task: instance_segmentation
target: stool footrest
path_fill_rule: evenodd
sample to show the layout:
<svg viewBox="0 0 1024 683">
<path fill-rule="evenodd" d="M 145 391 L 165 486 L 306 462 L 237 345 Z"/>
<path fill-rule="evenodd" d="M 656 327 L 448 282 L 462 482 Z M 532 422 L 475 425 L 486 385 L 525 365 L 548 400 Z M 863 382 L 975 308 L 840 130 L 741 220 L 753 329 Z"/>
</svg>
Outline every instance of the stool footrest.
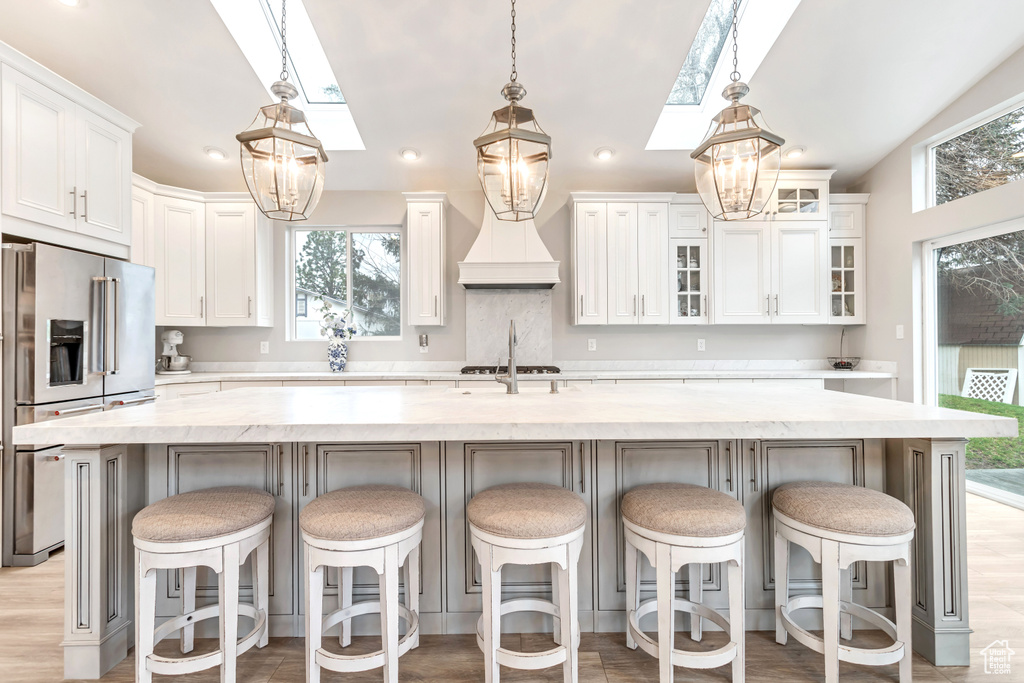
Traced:
<svg viewBox="0 0 1024 683">
<path fill-rule="evenodd" d="M 385 662 L 385 654 L 383 650 L 359 655 L 348 655 L 336 654 L 321 648 L 316 651 L 316 662 L 320 667 L 332 671 L 342 673 L 360 672 L 382 667 Z M 363 601 L 343 609 L 336 610 L 324 618 L 323 627 L 324 631 L 340 622 L 362 615 L 380 613 L 380 601 Z M 399 618 L 407 624 L 406 634 L 400 638 L 398 644 L 398 656 L 401 657 L 409 651 L 417 641 L 419 629 L 418 614 L 411 611 L 404 605 L 398 604 Z"/>
<path fill-rule="evenodd" d="M 534 670 L 546 668 L 564 663 L 567 658 L 566 645 L 559 645 L 549 650 L 533 653 L 524 653 L 498 647 L 496 651 L 496 658 L 499 664 L 522 670 Z M 500 611 L 502 616 L 519 612 L 537 612 L 549 614 L 556 618 L 560 618 L 558 607 L 551 601 L 539 598 L 515 598 L 501 602 Z M 478 620 L 476 637 L 479 648 L 483 651 L 485 646 L 482 633 L 483 617 Z M 574 638 L 578 644 L 579 638 L 578 629 L 574 634 Z"/>
<path fill-rule="evenodd" d="M 716 668 L 729 663 L 737 656 L 738 644 L 732 641 L 722 647 L 711 651 L 701 652 L 693 652 L 673 648 L 672 661 L 673 665 L 696 669 Z M 627 614 L 627 628 L 630 635 L 641 649 L 655 658 L 659 657 L 658 641 L 641 630 L 639 626 L 640 619 L 649 614 L 656 613 L 658 607 L 656 598 L 643 601 L 637 610 L 629 610 Z M 730 629 L 729 621 L 720 613 L 704 605 L 675 597 L 672 602 L 672 610 L 698 615 L 711 621 L 728 633 Z"/>
<path fill-rule="evenodd" d="M 146 668 L 153 673 L 163 675 L 178 675 L 192 673 L 219 666 L 223 663 L 223 653 L 218 650 L 213 652 L 191 657 L 166 657 L 154 654 L 148 654 Z M 220 615 L 219 605 L 210 605 L 190 613 L 176 617 L 160 625 L 154 632 L 154 645 L 182 627 L 194 624 L 205 619 L 216 618 Z M 239 604 L 238 609 L 239 615 L 254 620 L 254 628 L 237 642 L 237 654 L 241 655 L 257 644 L 266 626 L 267 618 L 265 612 L 256 609 L 253 605 Z"/>
<path fill-rule="evenodd" d="M 838 657 L 840 661 L 857 664 L 877 666 L 898 663 L 904 658 L 905 644 L 897 640 L 895 624 L 883 615 L 869 608 L 853 603 L 842 601 L 840 605 L 840 612 L 862 619 L 876 626 L 895 641 L 890 645 L 882 648 L 862 648 L 845 645 L 840 642 Z M 823 639 L 811 633 L 793 621 L 793 613 L 802 609 L 823 609 L 823 597 L 819 595 L 806 595 L 793 598 L 781 609 L 782 624 L 786 631 L 802 644 L 820 654 L 824 654 L 824 644 Z"/>
</svg>

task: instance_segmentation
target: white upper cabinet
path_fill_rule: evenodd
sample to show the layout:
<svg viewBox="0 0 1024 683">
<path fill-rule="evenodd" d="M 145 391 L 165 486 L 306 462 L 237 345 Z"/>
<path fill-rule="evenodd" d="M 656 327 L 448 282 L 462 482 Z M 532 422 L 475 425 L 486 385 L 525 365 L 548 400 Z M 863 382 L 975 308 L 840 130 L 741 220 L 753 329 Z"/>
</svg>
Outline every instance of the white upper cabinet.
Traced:
<svg viewBox="0 0 1024 683">
<path fill-rule="evenodd" d="M 827 261 L 827 221 L 773 221 L 772 226 L 772 323 L 824 324 L 828 322 L 828 313 L 823 285 L 826 281 Z"/>
<path fill-rule="evenodd" d="M 131 196 L 132 207 L 131 218 L 131 243 L 130 262 L 151 267 L 155 267 L 156 262 L 155 249 L 155 198 L 151 192 L 133 186 Z"/>
<path fill-rule="evenodd" d="M 612 203 L 607 205 L 607 286 L 608 306 L 607 323 L 612 324 L 628 324 L 637 323 L 639 318 L 639 285 L 638 280 L 637 205 L 633 203 Z"/>
<path fill-rule="evenodd" d="M 782 171 L 764 213 L 771 216 L 775 220 L 827 220 L 829 213 L 829 180 L 834 171 Z"/>
<path fill-rule="evenodd" d="M 205 206 L 201 202 L 157 195 L 155 199 L 155 229 L 156 311 L 155 321 L 157 325 L 173 326 L 206 325 L 206 301 Z"/>
<path fill-rule="evenodd" d="M 866 204 L 869 194 L 850 194 L 848 195 L 834 195 L 830 196 L 829 215 L 829 238 L 860 238 L 864 237 Z"/>
<path fill-rule="evenodd" d="M 706 324 L 710 323 L 709 295 L 710 291 L 707 238 L 687 239 L 672 238 L 670 242 L 669 257 L 667 266 L 674 295 L 670 295 L 671 319 L 672 324 Z"/>
<path fill-rule="evenodd" d="M 407 212 L 406 250 L 408 254 L 408 324 L 416 326 L 439 326 L 445 324 L 445 248 L 446 196 L 438 193 L 406 193 L 408 205 Z"/>
<path fill-rule="evenodd" d="M 709 214 L 699 197 L 691 197 L 684 203 L 673 202 L 669 207 L 669 237 L 674 238 L 707 238 Z"/>
<path fill-rule="evenodd" d="M 637 266 L 640 302 L 639 320 L 640 324 L 667 324 L 671 322 L 669 297 L 670 291 L 665 284 L 671 280 L 667 257 L 669 249 L 668 207 L 664 204 L 656 203 L 639 203 L 637 207 Z"/>
<path fill-rule="evenodd" d="M 576 324 L 604 324 L 608 323 L 607 274 L 607 204 L 598 202 L 576 203 L 574 211 L 574 227 L 572 236 L 574 260 L 574 304 Z"/>
<path fill-rule="evenodd" d="M 206 266 L 207 326 L 269 326 L 273 324 L 271 312 L 272 298 L 270 294 L 272 282 L 271 264 L 266 260 L 261 261 L 260 256 L 269 253 L 271 225 L 258 214 L 254 202 L 206 203 L 205 231 L 206 235 Z"/>
<path fill-rule="evenodd" d="M 866 292 L 864 234 L 868 194 L 844 194 L 830 196 L 829 219 L 829 261 L 828 304 L 831 324 L 862 324 L 866 322 Z"/>
<path fill-rule="evenodd" d="M 0 158 L 0 210 L 9 220 L 5 221 L 4 233 L 127 258 L 131 241 L 131 135 L 137 124 L 30 60 L 0 44 Z"/>
<path fill-rule="evenodd" d="M 714 221 L 714 322 L 729 324 L 761 324 L 770 322 L 771 229 L 769 221 Z"/>
</svg>

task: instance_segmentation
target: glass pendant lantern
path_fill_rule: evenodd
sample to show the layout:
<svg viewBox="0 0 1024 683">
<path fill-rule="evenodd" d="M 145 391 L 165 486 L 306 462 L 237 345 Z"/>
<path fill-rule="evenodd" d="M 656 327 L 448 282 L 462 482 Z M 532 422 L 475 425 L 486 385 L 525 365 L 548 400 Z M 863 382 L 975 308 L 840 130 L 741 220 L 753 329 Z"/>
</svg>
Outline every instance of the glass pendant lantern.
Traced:
<svg viewBox="0 0 1024 683">
<path fill-rule="evenodd" d="M 474 142 L 477 152 L 478 175 L 486 200 L 499 220 L 520 221 L 533 219 L 543 200 L 547 189 L 548 167 L 551 156 L 551 140 L 536 120 L 532 111 L 518 104 L 527 92 L 518 82 L 515 61 L 515 0 L 512 0 L 512 55 L 513 65 L 509 83 L 502 89 L 502 94 L 510 105 L 494 111 L 486 129 Z"/>
<path fill-rule="evenodd" d="M 309 128 L 303 112 L 288 102 L 298 95 L 296 88 L 288 82 L 285 1 L 283 0 L 281 21 L 282 65 L 281 79 L 271 86 L 272 93 L 280 98 L 280 102 L 262 107 L 250 127 L 235 137 L 241 145 L 241 160 L 243 173 L 248 189 L 260 211 L 269 218 L 282 221 L 298 221 L 307 219 L 318 204 L 325 182 L 325 165 L 328 159 L 322 145 Z"/>
<path fill-rule="evenodd" d="M 750 90 L 741 80 L 737 68 L 737 0 L 733 1 L 733 62 L 732 83 L 725 88 L 722 95 L 732 103 L 714 117 L 708 135 L 690 155 L 694 159 L 697 191 L 703 203 L 716 220 L 742 220 L 758 215 L 765 207 L 777 182 L 781 165 L 781 150 L 784 140 L 768 129 L 760 110 L 739 102 Z"/>
</svg>

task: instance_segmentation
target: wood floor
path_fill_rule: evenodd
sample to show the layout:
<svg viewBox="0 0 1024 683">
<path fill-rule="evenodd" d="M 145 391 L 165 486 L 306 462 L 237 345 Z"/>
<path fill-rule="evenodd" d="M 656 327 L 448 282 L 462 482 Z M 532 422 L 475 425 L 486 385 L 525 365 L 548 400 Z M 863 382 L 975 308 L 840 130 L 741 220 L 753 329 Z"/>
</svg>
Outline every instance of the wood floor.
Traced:
<svg viewBox="0 0 1024 683">
<path fill-rule="evenodd" d="M 935 668 L 919 657 L 914 658 L 914 683 L 997 683 L 1024 682 L 1024 512 L 974 496 L 968 496 L 968 532 L 971 623 L 973 627 L 971 667 Z M 63 600 L 63 557 L 58 556 L 37 568 L 0 568 L 0 681 L 6 683 L 62 681 L 61 636 Z M 400 659 L 401 680 L 446 683 L 476 682 L 482 680 L 483 659 L 472 636 L 423 636 L 420 647 Z M 582 634 L 580 677 L 581 683 L 634 683 L 659 680 L 656 661 L 643 653 L 626 649 L 623 634 Z M 749 632 L 747 636 L 747 681 L 793 683 L 823 680 L 823 659 L 791 640 L 787 647 L 775 645 L 773 632 Z M 299 683 L 304 681 L 302 639 L 272 639 L 268 648 L 252 650 L 239 659 L 239 681 L 247 683 Z M 1010 675 L 985 675 L 980 651 L 996 639 L 1005 640 L 1019 652 Z M 896 681 L 896 667 L 869 668 L 842 664 L 842 683 L 869 681 Z M 533 672 L 502 670 L 503 682 L 562 681 L 560 669 Z M 728 667 L 702 672 L 676 669 L 677 681 L 731 681 Z M 538 651 L 551 646 L 541 635 L 510 635 L 503 639 L 503 646 Z M 379 682 L 382 676 L 376 671 L 351 676 L 324 672 L 324 682 Z M 103 680 L 121 683 L 133 681 L 132 653 Z M 220 680 L 216 669 L 200 674 L 174 678 L 156 677 L 157 681 L 214 682 Z M 353 648 L 376 649 L 379 639 L 356 639 Z M 713 647 L 724 641 L 724 633 L 710 633 L 703 646 Z M 881 642 L 872 635 L 857 634 L 862 644 Z M 197 642 L 197 650 L 216 647 L 215 641 Z M 162 643 L 172 655 L 175 642 Z"/>
</svg>

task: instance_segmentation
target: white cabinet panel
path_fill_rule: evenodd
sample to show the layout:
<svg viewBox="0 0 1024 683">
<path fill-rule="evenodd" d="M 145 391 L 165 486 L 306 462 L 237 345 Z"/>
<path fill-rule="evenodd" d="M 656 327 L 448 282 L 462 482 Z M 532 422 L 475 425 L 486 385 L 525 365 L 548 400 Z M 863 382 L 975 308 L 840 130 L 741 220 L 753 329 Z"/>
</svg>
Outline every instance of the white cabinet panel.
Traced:
<svg viewBox="0 0 1024 683">
<path fill-rule="evenodd" d="M 445 325 L 444 294 L 444 204 L 439 201 L 425 202 L 408 202 L 408 215 L 407 244 L 409 270 L 409 325 Z"/>
<path fill-rule="evenodd" d="M 715 221 L 714 252 L 715 265 L 714 272 L 715 294 L 714 299 L 715 323 L 770 323 L 769 305 L 770 245 L 770 223 L 758 221 L 745 221 L 725 222 Z"/>
<path fill-rule="evenodd" d="M 708 222 L 709 216 L 704 204 L 698 200 L 692 203 L 680 204 L 672 203 L 669 208 L 669 236 L 673 238 L 708 238 Z"/>
<path fill-rule="evenodd" d="M 637 207 L 638 220 L 637 237 L 637 267 L 640 301 L 640 316 L 639 320 L 641 324 L 666 324 L 670 323 L 669 284 L 671 280 L 669 273 L 667 255 L 669 247 L 668 208 L 665 204 L 655 203 L 639 203 Z"/>
<path fill-rule="evenodd" d="M 574 249 L 575 301 L 576 313 L 575 320 L 576 324 L 604 324 L 608 323 L 607 206 L 603 203 L 578 203 L 575 207 L 575 222 L 573 234 Z"/>
<path fill-rule="evenodd" d="M 787 222 L 772 223 L 772 238 L 773 322 L 780 323 L 823 324 L 828 322 L 828 313 L 825 303 L 825 277 L 827 257 L 826 225 L 825 221 Z"/>
<path fill-rule="evenodd" d="M 79 196 L 79 211 L 78 232 L 121 244 L 130 244 L 132 236 L 129 222 L 131 214 L 131 133 L 84 109 L 78 107 L 76 145 L 76 183 Z"/>
<path fill-rule="evenodd" d="M 607 266 L 608 324 L 636 323 L 639 318 L 639 301 L 637 259 L 637 204 L 607 204 Z"/>
<path fill-rule="evenodd" d="M 74 231 L 76 223 L 75 163 L 75 138 L 76 104 L 6 64 L 2 68 L 2 118 L 0 128 L 0 146 L 2 150 L 2 209 L 4 214 L 57 228 Z"/>
<path fill-rule="evenodd" d="M 858 203 L 851 204 L 845 203 L 830 203 L 829 210 L 829 238 L 856 238 L 864 236 L 865 218 L 865 205 Z"/>
<path fill-rule="evenodd" d="M 157 196 L 155 200 L 156 264 L 156 325 L 205 325 L 206 270 L 205 241 L 205 206 L 200 202 Z"/>
<path fill-rule="evenodd" d="M 133 187 L 131 195 L 131 246 L 130 259 L 132 263 L 153 267 L 156 265 L 155 238 L 155 199 L 153 194 L 140 188 Z"/>
<path fill-rule="evenodd" d="M 206 286 L 207 325 L 220 326 L 242 326 L 255 324 L 256 288 L 256 206 L 251 202 L 207 204 L 205 208 Z"/>
</svg>

